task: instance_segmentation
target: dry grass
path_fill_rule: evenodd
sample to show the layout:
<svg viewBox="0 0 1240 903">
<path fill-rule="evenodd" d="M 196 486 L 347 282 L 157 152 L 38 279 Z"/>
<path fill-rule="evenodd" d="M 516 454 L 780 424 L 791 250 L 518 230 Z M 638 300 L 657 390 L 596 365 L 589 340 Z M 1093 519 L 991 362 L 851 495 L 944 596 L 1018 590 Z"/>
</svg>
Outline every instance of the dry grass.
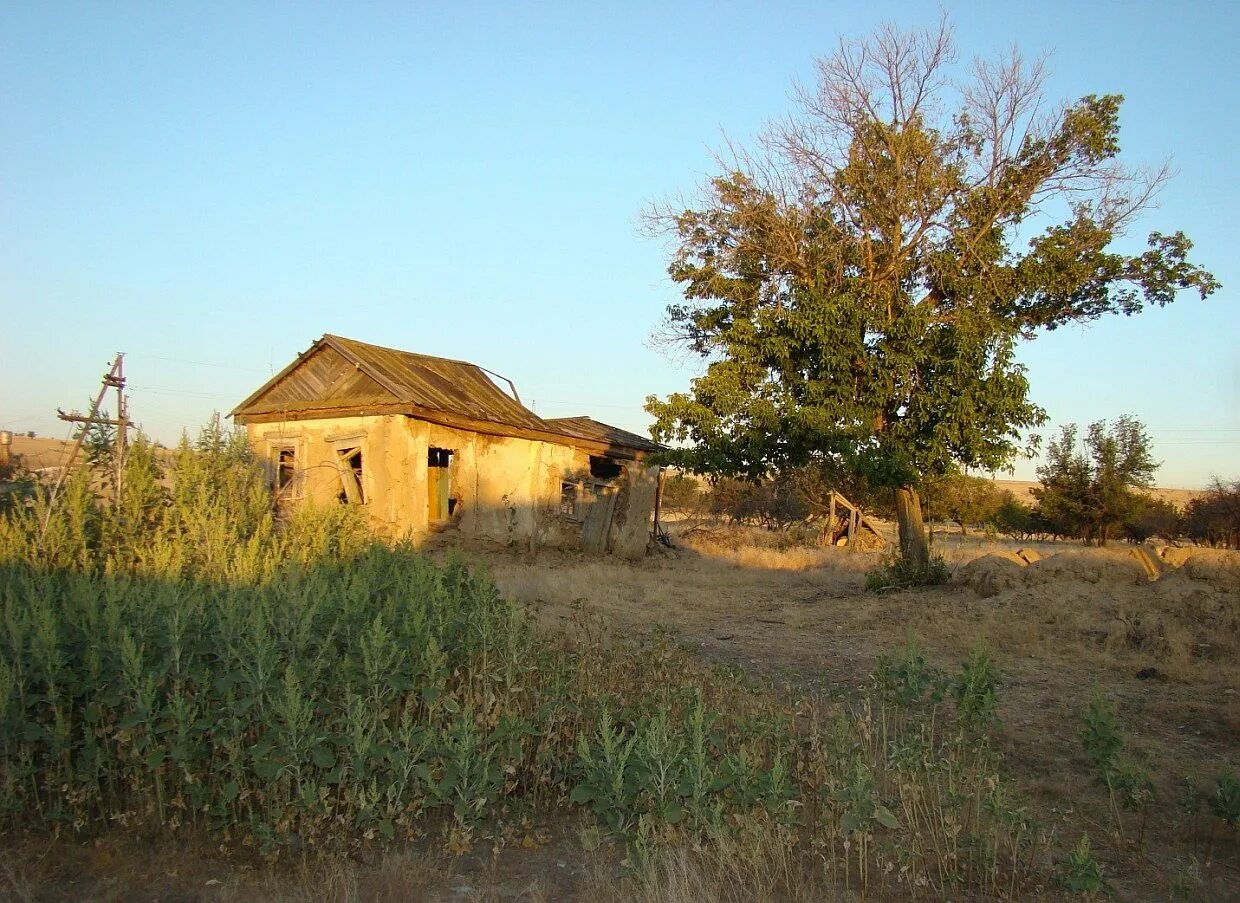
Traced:
<svg viewBox="0 0 1240 903">
<path fill-rule="evenodd" d="M 1093 551 L 1074 544 L 993 542 L 981 537 L 936 536 L 936 550 L 958 569 L 989 554 L 1012 559 L 1017 548 L 1032 548 L 1048 559 L 1028 568 L 1013 564 L 1020 577 L 993 595 L 982 596 L 965 585 L 879 596 L 863 592 L 863 574 L 880 556 L 837 549 L 793 548 L 753 541 L 754 531 L 713 531 L 691 535 L 676 556 L 633 565 L 543 555 L 535 562 L 503 555 L 489 560 L 501 588 L 538 607 L 543 624 L 564 626 L 587 619 L 620 637 L 643 633 L 655 626 L 671 632 L 705 658 L 781 680 L 837 686 L 843 693 L 868 681 L 877 655 L 915 634 L 932 663 L 953 667 L 980 641 L 995 650 L 1005 677 L 1000 692 L 1001 742 L 1009 761 L 1043 817 L 1066 833 L 1088 831 L 1112 873 L 1128 874 L 1117 883 L 1123 897 L 1164 900 L 1178 881 L 1205 899 L 1228 895 L 1240 884 L 1237 838 L 1232 836 L 1210 860 L 1205 851 L 1213 841 L 1175 808 L 1182 777 L 1202 778 L 1236 766 L 1240 737 L 1240 553 L 1168 549 L 1169 573 L 1152 584 L 1124 545 Z M 1107 827 L 1084 814 L 1094 805 L 1106 808 L 1077 736 L 1083 710 L 1095 686 L 1116 702 L 1130 749 L 1153 766 L 1158 812 L 1140 856 L 1107 839 Z M 713 867 L 696 877 L 683 857 L 662 864 L 667 884 L 702 896 L 698 880 L 711 880 Z"/>
</svg>

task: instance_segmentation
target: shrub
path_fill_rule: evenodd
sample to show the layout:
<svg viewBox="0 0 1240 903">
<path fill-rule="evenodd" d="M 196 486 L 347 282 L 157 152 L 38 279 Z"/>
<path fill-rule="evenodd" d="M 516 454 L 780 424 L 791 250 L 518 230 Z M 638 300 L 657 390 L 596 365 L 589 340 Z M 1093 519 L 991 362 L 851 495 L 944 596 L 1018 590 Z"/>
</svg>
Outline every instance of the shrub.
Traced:
<svg viewBox="0 0 1240 903">
<path fill-rule="evenodd" d="M 677 473 L 664 482 L 662 492 L 662 504 L 666 509 L 674 511 L 691 512 L 697 511 L 702 503 L 702 490 L 697 480 L 685 474 Z"/>
<path fill-rule="evenodd" d="M 1081 839 L 1065 859 L 1060 864 L 1059 878 L 1061 886 L 1070 893 L 1079 894 L 1089 897 L 1113 894 L 1113 889 L 1105 877 L 1100 866 L 1091 852 L 1088 835 L 1082 835 Z"/>
<path fill-rule="evenodd" d="M 1142 818 L 1137 844 L 1143 843 L 1145 823 L 1149 805 L 1153 802 L 1155 790 L 1149 769 L 1126 755 L 1120 723 L 1112 703 L 1096 689 L 1084 716 L 1081 737 L 1086 753 L 1095 767 L 1099 781 L 1107 788 L 1114 822 L 1120 837 L 1124 838 L 1124 824 L 1119 809 L 1139 811 Z"/>
<path fill-rule="evenodd" d="M 866 590 L 872 592 L 881 592 L 920 587 L 946 585 L 949 581 L 951 574 L 950 569 L 943 557 L 939 555 L 932 556 L 923 567 L 907 560 L 897 554 L 886 558 L 880 566 L 867 572 L 865 579 Z"/>
<path fill-rule="evenodd" d="M 962 664 L 962 669 L 952 689 L 961 723 L 971 731 L 982 733 L 998 722 L 997 709 L 997 690 L 999 683 L 999 674 L 990 651 L 982 644 L 973 649 L 967 661 Z"/>
</svg>

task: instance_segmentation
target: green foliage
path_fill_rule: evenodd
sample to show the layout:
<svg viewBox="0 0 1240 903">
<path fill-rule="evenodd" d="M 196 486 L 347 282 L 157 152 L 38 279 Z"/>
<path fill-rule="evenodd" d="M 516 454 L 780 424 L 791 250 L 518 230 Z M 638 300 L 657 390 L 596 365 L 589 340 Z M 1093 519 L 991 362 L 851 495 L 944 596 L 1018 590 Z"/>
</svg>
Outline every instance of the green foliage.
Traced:
<svg viewBox="0 0 1240 903">
<path fill-rule="evenodd" d="M 1081 733 L 1081 740 L 1088 757 L 1101 776 L 1113 771 L 1119 754 L 1123 748 L 1123 741 L 1118 717 L 1113 704 L 1099 690 L 1095 689 L 1084 715 Z"/>
<path fill-rule="evenodd" d="M 1000 675 L 995 665 L 990 650 L 981 644 L 972 650 L 952 688 L 952 693 L 956 701 L 960 722 L 973 732 L 983 733 L 999 721 L 997 714 L 997 691 L 1000 681 Z"/>
<path fill-rule="evenodd" d="M 1228 770 L 1221 773 L 1216 779 L 1215 786 L 1206 798 L 1207 804 L 1212 814 L 1229 826 L 1234 828 L 1240 825 L 1240 780 L 1233 771 Z"/>
<path fill-rule="evenodd" d="M 968 527 L 993 521 L 1007 498 L 1005 492 L 998 489 L 992 480 L 953 472 L 929 485 L 926 490 L 927 518 L 949 520 L 959 525 L 963 533 L 967 533 Z"/>
<path fill-rule="evenodd" d="M 1182 531 L 1194 541 L 1216 547 L 1240 549 L 1240 481 L 1229 483 L 1216 479 L 1204 495 L 1191 500 L 1186 507 L 1182 520 Z"/>
<path fill-rule="evenodd" d="M 1126 755 L 1121 726 L 1113 704 L 1096 689 L 1083 718 L 1081 740 L 1087 754 L 1094 766 L 1100 782 L 1107 787 L 1116 828 L 1122 838 L 1124 834 L 1124 825 L 1119 809 L 1142 813 L 1141 833 L 1137 842 L 1142 843 L 1144 835 L 1144 822 L 1148 808 L 1154 799 L 1155 789 L 1149 769 Z"/>
<path fill-rule="evenodd" d="M 1021 449 L 1021 431 L 1044 421 L 1017 357 L 1017 345 L 1045 330 L 1170 303 L 1182 288 L 1207 296 L 1219 287 L 1214 277 L 1187 260 L 1191 244 L 1182 233 L 1149 235 L 1147 251 L 1133 256 L 1108 249 L 1150 197 L 1119 163 L 1119 97 L 1088 95 L 1046 118 L 1041 74 L 1013 58 L 978 64 L 971 81 L 952 78 L 950 33 L 945 24 L 939 31 L 903 33 L 889 27 L 864 40 L 846 43 L 819 63 L 819 85 L 802 92 L 801 114 L 772 126 L 756 153 L 739 153 L 732 168 L 711 180 L 698 207 L 654 212 L 678 243 L 668 272 L 683 288 L 684 301 L 668 309 L 668 332 L 709 363 L 687 392 L 646 400 L 657 439 L 684 445 L 668 456 L 701 472 L 761 476 L 817 461 L 837 462 L 878 486 L 912 486 L 960 466 L 996 470 Z M 1035 211 L 1047 211 L 1054 200 L 1064 201 L 1071 213 L 1032 238 L 1021 232 Z"/>
<path fill-rule="evenodd" d="M 924 565 L 896 555 L 889 557 L 877 567 L 867 572 L 865 579 L 866 590 L 872 592 L 882 592 L 920 587 L 946 585 L 951 579 L 951 570 L 941 555 L 932 556 Z"/>
<path fill-rule="evenodd" d="M 702 490 L 697 480 L 683 473 L 676 473 L 665 481 L 663 485 L 662 504 L 667 510 L 692 512 L 698 509 L 702 501 Z"/>
<path fill-rule="evenodd" d="M 1144 493 L 1134 493 L 1128 510 L 1121 525 L 1123 536 L 1133 542 L 1144 542 L 1153 537 L 1159 537 L 1168 541 L 1174 541 L 1180 534 L 1181 517 L 1179 512 L 1173 504 Z"/>
<path fill-rule="evenodd" d="M 1017 500 L 1010 491 L 1003 491 L 999 504 L 989 521 L 998 531 L 1021 541 L 1026 541 L 1037 535 L 1051 532 L 1051 528 L 1034 508 Z"/>
<path fill-rule="evenodd" d="M 1088 835 L 1082 835 L 1081 839 L 1069 854 L 1060 864 L 1059 877 L 1061 885 L 1067 892 L 1092 897 L 1103 895 L 1109 896 L 1113 894 L 1113 890 L 1091 850 Z"/>
<path fill-rule="evenodd" d="M 1138 513 L 1142 501 L 1134 489 L 1149 487 L 1158 465 L 1152 457 L 1150 441 L 1142 424 L 1131 416 L 1123 415 L 1109 425 L 1102 420 L 1089 424 L 1082 446 L 1078 447 L 1076 425 L 1066 425 L 1048 447 L 1045 464 L 1037 469 L 1041 488 L 1033 490 L 1039 505 L 1039 514 L 1061 535 L 1075 536 L 1104 546 L 1112 529 Z"/>
<path fill-rule="evenodd" d="M 797 701 L 697 666 L 688 652 L 665 641 L 580 647 L 536 632 L 526 610 L 502 598 L 487 577 L 455 557 L 436 563 L 407 546 L 376 542 L 349 506 L 302 510 L 279 528 L 271 520 L 272 498 L 243 442 L 213 433 L 195 446 L 186 441 L 165 466 L 149 447 L 134 446 L 132 496 L 121 506 L 101 505 L 83 477 L 73 480 L 53 509 L 45 500 L 0 518 L 0 828 L 87 835 L 108 827 L 200 832 L 277 852 L 285 847 L 344 848 L 411 837 L 443 824 L 456 848 L 482 834 L 501 842 L 534 818 L 561 818 L 565 806 L 580 806 L 627 848 L 629 864 L 639 865 L 665 840 L 701 842 L 769 825 L 789 854 L 802 850 L 840 886 L 861 891 L 880 881 L 902 895 L 1016 894 L 1040 881 L 1037 848 L 1045 841 L 1004 776 L 1002 757 L 984 739 L 962 743 L 964 728 L 984 711 L 994 686 L 982 664 L 966 665 L 954 728 L 949 708 L 935 716 L 949 683 L 915 647 L 880 664 L 876 693 L 848 703 L 809 697 Z"/>
<path fill-rule="evenodd" d="M 909 636 L 904 647 L 889 653 L 880 654 L 876 660 L 875 681 L 877 689 L 884 700 L 902 707 L 907 707 L 925 702 L 937 703 L 944 698 L 948 684 L 947 677 L 943 671 L 930 665 L 924 656 L 915 637 Z"/>
</svg>

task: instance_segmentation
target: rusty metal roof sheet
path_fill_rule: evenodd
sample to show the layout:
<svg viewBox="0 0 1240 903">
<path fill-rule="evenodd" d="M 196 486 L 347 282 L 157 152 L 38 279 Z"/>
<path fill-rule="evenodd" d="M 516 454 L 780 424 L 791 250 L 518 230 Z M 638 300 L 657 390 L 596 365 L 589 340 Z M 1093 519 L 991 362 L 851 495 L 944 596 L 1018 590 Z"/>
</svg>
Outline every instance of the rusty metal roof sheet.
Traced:
<svg viewBox="0 0 1240 903">
<path fill-rule="evenodd" d="M 664 447 L 647 438 L 598 421 L 586 416 L 565 418 L 556 418 L 545 420 L 549 427 L 569 437 L 594 441 L 646 452 L 662 451 Z"/>
</svg>

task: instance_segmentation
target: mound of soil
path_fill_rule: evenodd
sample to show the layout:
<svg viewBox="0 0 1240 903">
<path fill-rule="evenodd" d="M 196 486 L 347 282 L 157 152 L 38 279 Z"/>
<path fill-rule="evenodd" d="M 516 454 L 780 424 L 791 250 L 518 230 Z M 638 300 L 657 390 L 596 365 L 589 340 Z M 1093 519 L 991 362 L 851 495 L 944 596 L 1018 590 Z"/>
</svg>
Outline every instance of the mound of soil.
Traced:
<svg viewBox="0 0 1240 903">
<path fill-rule="evenodd" d="M 953 584 L 969 587 L 982 598 L 990 598 L 1008 590 L 1023 586 L 1025 565 L 1024 561 L 1012 553 L 1002 552 L 983 556 L 973 560 L 958 568 L 953 575 Z"/>
<path fill-rule="evenodd" d="M 1164 561 L 1178 570 L 1172 573 L 1193 580 L 1202 581 L 1225 591 L 1240 592 L 1240 551 L 1194 547 L 1179 548 L 1169 547 L 1162 551 Z"/>
<path fill-rule="evenodd" d="M 1046 583 L 1067 581 L 1095 584 L 1103 583 L 1136 585 L 1147 583 L 1148 579 L 1145 568 L 1125 550 L 1090 549 L 1086 550 L 1058 553 L 1032 563 L 1026 569 L 1025 584 L 1030 586 Z"/>
</svg>

